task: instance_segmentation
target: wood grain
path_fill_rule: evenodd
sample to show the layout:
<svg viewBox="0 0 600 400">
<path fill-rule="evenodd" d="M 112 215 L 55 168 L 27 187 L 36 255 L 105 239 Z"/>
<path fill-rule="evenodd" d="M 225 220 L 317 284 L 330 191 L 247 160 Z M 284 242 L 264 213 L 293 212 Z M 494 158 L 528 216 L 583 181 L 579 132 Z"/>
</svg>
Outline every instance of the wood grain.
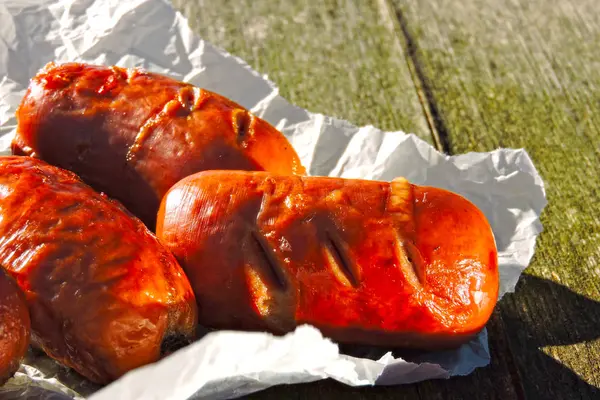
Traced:
<svg viewBox="0 0 600 400">
<path fill-rule="evenodd" d="M 345 119 L 356 125 L 371 124 L 385 130 L 401 130 L 417 134 L 430 141 L 431 135 L 398 39 L 381 20 L 380 10 L 373 3 L 344 0 L 301 0 L 297 1 L 275 0 L 174 0 L 174 4 L 189 20 L 191 26 L 201 37 L 243 59 L 259 72 L 265 74 L 279 86 L 282 96 L 294 104 L 312 111 Z"/>
<path fill-rule="evenodd" d="M 405 21 L 407 36 L 419 46 L 412 57 L 425 78 L 423 84 L 432 94 L 434 101 L 431 105 L 447 130 L 449 150 L 454 153 L 491 150 L 498 147 L 523 147 L 529 152 L 546 183 L 549 204 L 542 219 L 545 229 L 539 240 L 534 261 L 516 293 L 502 301 L 500 309 L 527 398 L 597 398 L 600 394 L 600 302 L 600 206 L 598 201 L 600 190 L 600 113 L 600 53 L 598 45 L 600 37 L 600 4 L 595 0 L 488 0 L 484 1 L 410 0 L 391 0 L 399 21 Z"/>
</svg>

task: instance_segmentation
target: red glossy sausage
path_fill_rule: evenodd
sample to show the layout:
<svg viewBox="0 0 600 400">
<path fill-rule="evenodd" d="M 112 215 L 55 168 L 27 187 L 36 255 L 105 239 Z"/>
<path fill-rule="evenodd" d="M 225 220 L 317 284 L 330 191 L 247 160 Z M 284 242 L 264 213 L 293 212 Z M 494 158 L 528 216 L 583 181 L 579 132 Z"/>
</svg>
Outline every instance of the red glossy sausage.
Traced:
<svg viewBox="0 0 600 400">
<path fill-rule="evenodd" d="M 73 171 L 94 188 L 120 201 L 154 231 L 156 215 L 161 198 L 172 185 L 182 178 L 198 171 L 214 169 L 229 170 L 263 170 L 286 174 L 303 174 L 304 170 L 296 153 L 285 137 L 268 123 L 254 116 L 239 105 L 219 95 L 167 77 L 137 69 L 128 69 L 73 63 L 58 65 L 50 64 L 32 79 L 30 86 L 17 112 L 18 128 L 12 146 L 13 154 L 35 156 L 57 166 Z"/>
<path fill-rule="evenodd" d="M 18 370 L 20 360 L 23 358 L 29 345 L 30 335 L 30 320 L 24 295 L 15 282 L 0 269 L 0 387 Z"/>
<path fill-rule="evenodd" d="M 133 217 L 119 204 L 97 193 L 73 174 L 30 157 L 0 157 L 0 264 L 16 281 L 25 294 L 31 315 L 32 341 L 43 349 L 48 355 L 97 383 L 110 382 L 132 369 L 158 360 L 162 354 L 187 344 L 194 339 L 197 317 L 195 300 L 189 281 L 172 255 L 162 247 L 154 235 L 137 219 Z"/>
<path fill-rule="evenodd" d="M 403 179 L 386 182 L 319 177 L 282 176 L 263 172 L 208 171 L 187 177 L 171 188 L 161 203 L 157 225 L 157 236 L 176 256 L 189 277 L 198 301 L 200 323 L 212 327 L 285 333 L 304 323 L 312 324 L 334 340 L 350 343 L 430 349 L 452 347 L 469 340 L 483 328 L 492 313 L 498 294 L 497 252 L 491 228 L 482 212 L 462 196 L 436 188 L 415 186 Z"/>
</svg>

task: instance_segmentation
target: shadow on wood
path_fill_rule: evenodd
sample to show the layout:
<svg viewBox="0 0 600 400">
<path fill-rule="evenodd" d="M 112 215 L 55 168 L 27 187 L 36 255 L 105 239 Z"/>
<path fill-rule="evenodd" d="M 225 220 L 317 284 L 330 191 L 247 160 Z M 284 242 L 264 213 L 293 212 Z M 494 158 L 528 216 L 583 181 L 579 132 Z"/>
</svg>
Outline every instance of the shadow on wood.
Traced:
<svg viewBox="0 0 600 400">
<path fill-rule="evenodd" d="M 591 399 L 600 398 L 600 389 L 582 379 L 569 368 L 546 353 L 546 346 L 572 345 L 600 338 L 600 302 L 589 299 L 574 292 L 566 287 L 548 280 L 524 274 L 519 282 L 516 293 L 507 295 L 499 304 L 498 310 L 488 325 L 492 363 L 487 367 L 478 369 L 468 376 L 401 386 L 352 388 L 330 380 L 309 384 L 274 387 L 248 397 L 254 399 L 291 399 L 314 398 L 374 399 L 402 398 L 407 399 L 499 399 L 506 400 L 516 398 L 539 399 Z M 519 368 L 525 374 L 518 374 L 516 364 Z M 588 368 L 599 368 L 592 365 Z"/>
<path fill-rule="evenodd" d="M 527 398 L 546 399 L 585 399 L 600 398 L 600 389 L 582 379 L 566 365 L 552 357 L 552 346 L 581 345 L 572 347 L 574 352 L 594 352 L 583 343 L 600 339 L 600 302 L 582 296 L 564 286 L 548 280 L 528 275 L 523 275 L 514 294 L 509 295 L 502 301 L 501 312 L 512 352 L 522 374 L 521 379 Z M 577 359 L 590 359 L 589 365 L 579 365 L 575 366 L 579 372 L 588 369 L 599 369 L 600 354 L 580 354 Z"/>
</svg>

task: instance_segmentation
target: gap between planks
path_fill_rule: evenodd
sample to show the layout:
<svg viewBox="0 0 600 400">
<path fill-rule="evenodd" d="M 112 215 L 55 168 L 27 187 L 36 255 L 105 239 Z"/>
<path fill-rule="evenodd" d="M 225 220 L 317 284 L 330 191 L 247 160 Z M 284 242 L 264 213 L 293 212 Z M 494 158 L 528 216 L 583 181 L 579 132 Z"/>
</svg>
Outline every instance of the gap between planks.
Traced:
<svg viewBox="0 0 600 400">
<path fill-rule="evenodd" d="M 450 145 L 448 135 L 448 131 L 443 120 L 440 116 L 431 88 L 419 63 L 417 57 L 417 48 L 414 40 L 408 29 L 407 22 L 401 12 L 395 9 L 389 0 L 377 0 L 377 6 L 382 17 L 382 21 L 386 27 L 394 37 L 394 41 L 399 51 L 404 57 L 424 115 L 428 125 L 434 146 L 440 151 L 446 154 L 450 154 Z"/>
</svg>

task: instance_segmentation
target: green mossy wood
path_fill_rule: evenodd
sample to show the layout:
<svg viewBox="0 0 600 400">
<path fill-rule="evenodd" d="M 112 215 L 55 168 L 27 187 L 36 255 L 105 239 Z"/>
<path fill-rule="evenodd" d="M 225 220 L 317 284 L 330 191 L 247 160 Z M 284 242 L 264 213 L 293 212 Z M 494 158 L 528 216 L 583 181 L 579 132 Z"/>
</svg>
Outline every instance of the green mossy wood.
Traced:
<svg viewBox="0 0 600 400">
<path fill-rule="evenodd" d="M 277 84 L 283 97 L 292 103 L 314 112 L 346 119 L 357 125 L 373 124 L 382 129 L 415 132 L 429 139 L 429 133 L 399 39 L 391 35 L 387 27 L 381 24 L 380 10 L 367 2 L 343 2 L 331 0 L 219 0 L 174 0 L 175 6 L 187 16 L 191 26 L 201 37 L 241 58 Z"/>
<path fill-rule="evenodd" d="M 398 387 L 350 388 L 331 381 L 271 388 L 250 397 L 258 399 L 341 398 L 402 399 L 600 399 L 600 101 L 600 3 L 596 0 L 354 0 L 226 0 L 174 0 L 174 4 L 189 18 L 192 28 L 207 40 L 240 57 L 279 85 L 282 95 L 294 104 L 322 114 L 340 117 L 358 125 L 371 124 L 383 129 L 413 132 L 447 152 L 488 151 L 499 147 L 526 148 L 545 180 L 549 203 L 541 219 L 545 230 L 539 239 L 535 259 L 513 294 L 504 297 L 489 325 L 492 365 L 469 376 Z"/>
</svg>

